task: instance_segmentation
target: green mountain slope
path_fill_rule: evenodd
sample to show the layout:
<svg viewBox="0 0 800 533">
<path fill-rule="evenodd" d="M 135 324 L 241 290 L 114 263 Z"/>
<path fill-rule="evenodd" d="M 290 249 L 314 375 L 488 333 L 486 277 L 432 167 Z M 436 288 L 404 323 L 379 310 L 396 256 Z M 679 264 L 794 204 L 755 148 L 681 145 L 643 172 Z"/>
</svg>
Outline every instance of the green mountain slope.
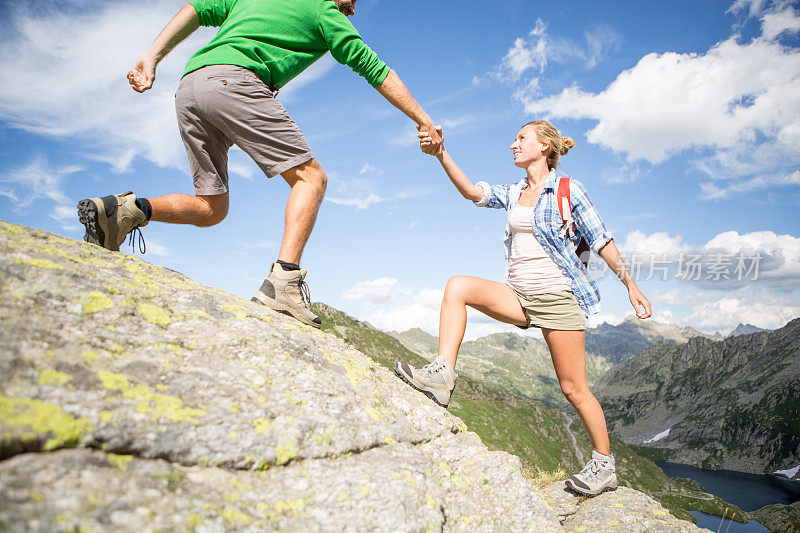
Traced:
<svg viewBox="0 0 800 533">
<path fill-rule="evenodd" d="M 498 333 L 463 343 L 459 351 L 459 370 L 461 374 L 524 397 L 540 401 L 552 407 L 567 408 L 568 404 L 560 390 L 546 343 L 542 340 L 510 333 Z M 617 327 L 606 323 L 586 330 L 587 377 L 590 384 L 595 383 L 614 365 L 632 358 L 646 347 L 658 342 L 683 343 L 692 337 L 703 335 L 692 329 L 629 317 Z M 389 333 L 412 351 L 431 360 L 438 350 L 438 338 L 420 329 L 416 328 L 402 333 L 394 332 Z"/>
<path fill-rule="evenodd" d="M 461 373 L 448 411 L 462 419 L 470 430 L 478 434 L 489 448 L 513 453 L 520 458 L 530 477 L 545 480 L 563 478 L 581 468 L 585 459 L 591 455 L 591 444 L 577 416 L 572 415 L 573 421 L 560 412 L 523 396 Z M 694 521 L 686 510 L 700 508 L 708 512 L 744 520 L 747 514 L 717 498 L 707 501 L 702 489 L 684 481 L 670 479 L 651 461 L 640 456 L 612 434 L 612 445 L 618 465 L 620 484 L 645 492 L 658 500 L 676 516 Z M 392 368 L 399 359 L 417 367 L 429 362 L 403 345 L 395 338 L 324 304 L 314 303 L 311 309 L 323 319 L 323 330 L 334 333 L 382 365 Z"/>
<path fill-rule="evenodd" d="M 650 444 L 652 456 L 672 461 L 719 469 L 729 469 L 755 473 L 767 473 L 795 467 L 800 461 L 800 319 L 795 319 L 780 330 L 738 336 L 719 341 L 697 338 L 681 346 L 659 344 L 649 347 L 634 359 L 609 371 L 596 386 L 595 393 L 603 404 L 611 429 L 628 443 L 641 444 L 669 430 L 669 434 Z"/>
</svg>

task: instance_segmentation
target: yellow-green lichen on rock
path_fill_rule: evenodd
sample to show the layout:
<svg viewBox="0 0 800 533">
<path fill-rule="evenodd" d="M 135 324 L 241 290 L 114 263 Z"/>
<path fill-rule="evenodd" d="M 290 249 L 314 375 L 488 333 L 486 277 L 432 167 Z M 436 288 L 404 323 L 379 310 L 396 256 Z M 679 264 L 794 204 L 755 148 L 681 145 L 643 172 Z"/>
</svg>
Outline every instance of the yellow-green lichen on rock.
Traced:
<svg viewBox="0 0 800 533">
<path fill-rule="evenodd" d="M 127 471 L 129 463 L 133 460 L 133 455 L 128 455 L 108 454 L 106 458 L 113 465 L 123 472 Z"/>
<path fill-rule="evenodd" d="M 289 462 L 294 459 L 299 455 L 299 451 L 291 445 L 284 446 L 279 446 L 275 447 L 276 457 L 276 465 L 283 465 Z"/>
<path fill-rule="evenodd" d="M 222 309 L 234 315 L 238 320 L 247 319 L 248 315 L 247 311 L 242 307 L 230 304 L 225 305 L 221 306 L 221 310 Z"/>
<path fill-rule="evenodd" d="M 184 407 L 184 402 L 179 398 L 169 395 L 154 392 L 148 387 L 144 385 L 131 385 L 126 376 L 106 371 L 99 371 L 98 376 L 104 387 L 109 390 L 122 392 L 123 397 L 140 400 L 136 407 L 136 412 L 150 414 L 153 421 L 157 421 L 164 418 L 173 422 L 186 422 L 198 425 L 197 417 L 205 416 L 205 409 Z"/>
<path fill-rule="evenodd" d="M 73 376 L 67 373 L 58 371 L 53 369 L 43 369 L 40 373 L 37 382 L 41 385 L 52 385 L 57 386 L 64 385 L 73 380 Z"/>
<path fill-rule="evenodd" d="M 8 452 L 15 453 L 21 449 L 28 449 L 38 441 L 44 441 L 41 449 L 50 450 L 76 446 L 80 441 L 92 428 L 91 423 L 85 418 L 77 418 L 65 412 L 55 405 L 41 400 L 9 397 L 0 394 L 0 442 L 0 457 L 8 456 Z"/>
<path fill-rule="evenodd" d="M 19 264 L 27 264 L 39 268 L 59 270 L 65 269 L 63 266 L 52 261 L 44 259 L 16 259 L 15 262 Z"/>
<path fill-rule="evenodd" d="M 266 435 L 270 430 L 272 426 L 271 422 L 267 419 L 262 417 L 263 418 L 256 418 L 253 422 L 256 433 L 262 435 Z"/>
<path fill-rule="evenodd" d="M 84 313 L 89 314 L 96 313 L 103 310 L 112 308 L 114 304 L 110 297 L 104 293 L 99 291 L 93 291 L 89 293 L 88 299 L 81 304 L 83 308 Z"/>
<path fill-rule="evenodd" d="M 143 316 L 145 320 L 157 326 L 164 328 L 171 323 L 171 317 L 169 313 L 162 308 L 152 304 L 146 303 L 142 303 L 137 306 L 137 311 Z"/>
</svg>

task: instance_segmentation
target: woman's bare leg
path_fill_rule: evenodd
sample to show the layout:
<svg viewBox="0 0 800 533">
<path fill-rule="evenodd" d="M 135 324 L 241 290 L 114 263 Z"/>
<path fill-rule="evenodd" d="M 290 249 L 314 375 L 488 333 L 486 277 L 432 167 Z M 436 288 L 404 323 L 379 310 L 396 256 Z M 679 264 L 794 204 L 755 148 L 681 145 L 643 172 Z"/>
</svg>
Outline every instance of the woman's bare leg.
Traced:
<svg viewBox="0 0 800 533">
<path fill-rule="evenodd" d="M 523 309 L 513 291 L 505 284 L 469 276 L 456 276 L 449 280 L 446 287 L 440 313 L 439 336 L 439 353 L 454 369 L 459 347 L 463 339 L 466 325 L 466 305 L 502 322 L 525 326 L 527 322 Z"/>
<path fill-rule="evenodd" d="M 586 376 L 586 370 L 584 336 L 584 331 L 555 330 L 542 328 L 543 335 L 549 348 L 554 366 L 562 391 L 567 399 L 577 411 L 583 422 L 591 439 L 594 450 L 607 456 L 610 452 L 610 446 L 606 423 L 603 411 L 599 403 L 590 391 Z"/>
</svg>

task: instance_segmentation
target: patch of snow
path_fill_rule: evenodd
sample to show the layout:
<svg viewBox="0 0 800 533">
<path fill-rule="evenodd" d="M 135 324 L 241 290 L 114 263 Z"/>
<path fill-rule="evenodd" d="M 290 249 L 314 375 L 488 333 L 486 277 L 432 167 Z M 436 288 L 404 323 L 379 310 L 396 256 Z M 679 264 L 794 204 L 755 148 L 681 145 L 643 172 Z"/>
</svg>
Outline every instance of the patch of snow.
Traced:
<svg viewBox="0 0 800 533">
<path fill-rule="evenodd" d="M 785 470 L 779 470 L 773 473 L 785 476 L 790 479 L 796 477 L 800 471 L 800 463 L 799 465 L 793 468 Z"/>
<path fill-rule="evenodd" d="M 664 431 L 657 434 L 653 437 L 650 439 L 643 441 L 643 444 L 647 444 L 662 440 L 662 439 L 666 438 L 669 434 L 672 427 L 668 428 Z"/>
</svg>

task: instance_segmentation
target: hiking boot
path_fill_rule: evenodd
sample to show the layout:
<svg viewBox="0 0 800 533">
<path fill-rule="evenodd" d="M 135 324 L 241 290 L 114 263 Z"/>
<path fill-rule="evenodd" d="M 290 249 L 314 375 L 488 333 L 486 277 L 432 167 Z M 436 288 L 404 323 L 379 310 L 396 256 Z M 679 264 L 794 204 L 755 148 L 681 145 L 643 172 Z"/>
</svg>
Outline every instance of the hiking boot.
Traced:
<svg viewBox="0 0 800 533">
<path fill-rule="evenodd" d="M 304 280 L 307 273 L 306 269 L 292 270 L 284 270 L 279 263 L 274 263 L 269 274 L 251 301 L 262 304 L 284 314 L 291 316 L 303 323 L 313 327 L 321 328 L 321 319 L 310 310 L 310 296 L 308 287 Z"/>
<path fill-rule="evenodd" d="M 615 471 L 615 461 L 613 455 L 605 456 L 593 450 L 592 454 L 592 458 L 581 471 L 580 473 L 573 475 L 565 482 L 567 488 L 584 495 L 593 496 L 599 494 L 604 490 L 615 490 L 617 487 L 617 477 Z"/>
<path fill-rule="evenodd" d="M 78 203 L 77 208 L 80 221 L 86 228 L 84 240 L 101 246 L 109 250 L 117 251 L 128 235 L 136 229 L 147 225 L 148 221 L 144 213 L 135 203 L 136 197 L 133 192 L 129 191 L 123 194 L 112 195 L 101 198 L 84 199 Z M 139 231 L 140 244 L 140 251 L 144 251 L 144 241 Z"/>
<path fill-rule="evenodd" d="M 444 360 L 443 356 L 437 356 L 433 362 L 418 369 L 414 368 L 404 362 L 395 363 L 394 372 L 407 383 L 427 396 L 440 406 L 447 407 L 458 376 Z"/>
</svg>

